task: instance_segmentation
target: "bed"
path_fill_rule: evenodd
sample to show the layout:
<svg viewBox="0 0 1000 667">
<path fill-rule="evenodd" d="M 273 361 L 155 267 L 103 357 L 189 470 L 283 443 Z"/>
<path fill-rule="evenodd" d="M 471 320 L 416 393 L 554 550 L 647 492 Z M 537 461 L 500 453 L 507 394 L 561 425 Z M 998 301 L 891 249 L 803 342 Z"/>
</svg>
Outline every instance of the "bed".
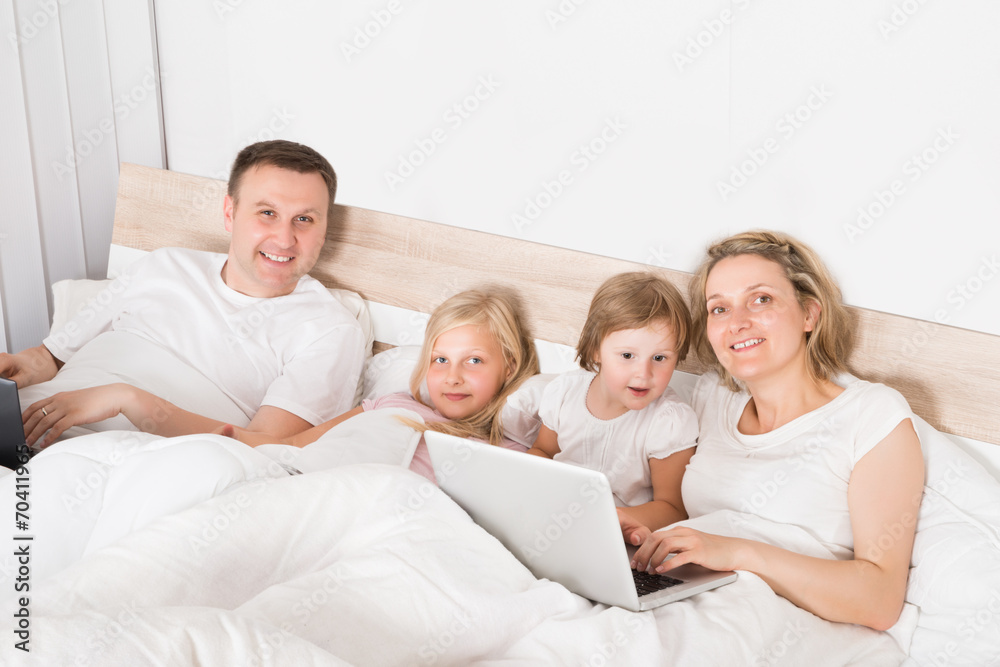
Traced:
<svg viewBox="0 0 1000 667">
<path fill-rule="evenodd" d="M 1000 481 L 946 433 L 990 445 L 999 445 L 1000 337 L 854 308 L 858 343 L 851 365 L 854 374 L 901 390 L 918 416 L 928 473 L 903 617 L 889 633 L 824 621 L 778 597 L 756 576 L 741 572 L 738 582 L 650 612 L 636 613 L 592 603 L 532 574 L 434 485 L 405 469 L 417 437 L 388 411 L 363 413 L 303 450 L 267 446 L 251 449 L 217 435 L 165 439 L 122 430 L 92 433 L 62 443 L 32 460 L 29 484 L 36 537 L 30 545 L 29 589 L 18 589 L 18 551 L 0 561 L 0 595 L 11 630 L 0 647 L 0 664 L 406 665 L 457 664 L 689 665 L 1000 664 Z M 503 280 L 522 295 L 546 374 L 572 368 L 572 351 L 593 290 L 608 276 L 642 265 L 351 207 L 337 206 L 328 242 L 313 274 L 353 305 L 372 332 L 373 350 L 360 392 L 371 395 L 404 388 L 427 314 L 450 294 L 498 279 L 488 267 L 505 266 Z M 122 164 L 110 272 L 155 247 L 179 246 L 224 252 L 229 244 L 219 214 L 226 184 L 215 180 Z M 824 555 L 822 547 L 791 527 L 763 525 L 751 515 L 707 516 L 695 525 L 706 530 L 761 537 L 805 553 Z M 503 418 L 524 438 L 530 438 L 533 401 L 544 375 L 512 399 Z M 80 307 L 98 307 L 103 284 L 62 285 L 57 317 Z M 689 358 L 672 384 L 684 395 L 704 368 Z M 686 290 L 688 274 L 656 269 Z M 0 492 L 14 494 L 15 474 L 0 479 Z M 45 513 L 62 517 L 45 525 Z"/>
</svg>

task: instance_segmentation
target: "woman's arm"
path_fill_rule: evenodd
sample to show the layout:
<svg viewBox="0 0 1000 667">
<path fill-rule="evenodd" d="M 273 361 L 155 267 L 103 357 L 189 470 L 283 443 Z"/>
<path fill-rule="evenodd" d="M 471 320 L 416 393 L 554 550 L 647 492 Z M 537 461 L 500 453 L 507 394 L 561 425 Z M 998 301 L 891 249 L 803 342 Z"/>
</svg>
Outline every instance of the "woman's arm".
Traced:
<svg viewBox="0 0 1000 667">
<path fill-rule="evenodd" d="M 650 458 L 648 462 L 650 470 L 653 494 L 653 500 L 633 507 L 619 508 L 619 518 L 626 542 L 635 545 L 640 544 L 650 532 L 687 518 L 681 495 L 681 483 L 685 469 L 695 451 L 693 447 L 672 454 L 664 459 Z M 646 531 L 636 530 L 635 522 L 649 529 Z M 627 516 L 632 521 L 623 521 L 622 514 Z"/>
<path fill-rule="evenodd" d="M 544 425 L 542 425 L 533 447 L 526 451 L 527 453 L 552 459 L 560 450 L 556 433 Z"/>
<path fill-rule="evenodd" d="M 919 442 L 910 420 L 905 420 L 855 465 L 848 487 L 848 502 L 854 539 L 855 556 L 853 560 L 841 561 L 809 557 L 754 541 L 710 535 L 682 527 L 653 534 L 636 553 L 633 567 L 645 570 L 650 563 L 661 563 L 655 570 L 663 573 L 686 562 L 694 562 L 716 570 L 738 569 L 753 572 L 765 580 L 773 590 L 798 606 L 830 621 L 860 624 L 884 631 L 897 621 L 902 608 L 924 478 L 924 464 Z M 668 562 L 661 562 L 670 553 L 678 554 Z"/>
</svg>

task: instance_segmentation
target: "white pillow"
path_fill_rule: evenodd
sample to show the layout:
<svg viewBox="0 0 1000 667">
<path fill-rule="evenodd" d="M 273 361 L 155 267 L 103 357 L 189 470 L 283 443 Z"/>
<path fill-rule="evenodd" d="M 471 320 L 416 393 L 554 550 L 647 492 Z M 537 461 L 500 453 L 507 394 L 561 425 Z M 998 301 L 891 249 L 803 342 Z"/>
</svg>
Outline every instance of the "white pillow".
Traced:
<svg viewBox="0 0 1000 667">
<path fill-rule="evenodd" d="M 394 347 L 376 354 L 366 361 L 365 367 L 362 375 L 362 399 L 372 400 L 394 393 L 409 392 L 409 381 L 419 359 L 421 345 L 408 345 Z"/>
<path fill-rule="evenodd" d="M 99 280 L 77 279 L 79 280 L 65 279 L 52 284 L 53 304 L 53 316 L 50 334 L 60 329 L 90 303 L 96 302 L 101 303 L 112 296 L 111 290 L 105 291 L 113 281 L 112 279 Z"/>
<path fill-rule="evenodd" d="M 363 378 L 363 398 L 371 400 L 389 394 L 409 391 L 409 380 L 418 362 L 421 346 L 412 345 L 395 347 L 376 354 L 366 362 Z M 541 423 L 537 417 L 538 407 L 544 387 L 557 375 L 545 374 L 529 378 L 509 397 L 501 415 L 505 436 L 518 443 L 530 448 L 536 439 Z M 429 402 L 426 392 L 422 397 Z"/>
<path fill-rule="evenodd" d="M 926 484 L 918 520 L 906 596 L 906 601 L 919 607 L 919 616 L 910 646 L 910 656 L 922 664 L 993 664 L 997 657 L 997 639 L 1000 635 L 1000 484 L 982 466 L 945 436 L 918 417 L 915 424 L 926 462 Z"/>
</svg>

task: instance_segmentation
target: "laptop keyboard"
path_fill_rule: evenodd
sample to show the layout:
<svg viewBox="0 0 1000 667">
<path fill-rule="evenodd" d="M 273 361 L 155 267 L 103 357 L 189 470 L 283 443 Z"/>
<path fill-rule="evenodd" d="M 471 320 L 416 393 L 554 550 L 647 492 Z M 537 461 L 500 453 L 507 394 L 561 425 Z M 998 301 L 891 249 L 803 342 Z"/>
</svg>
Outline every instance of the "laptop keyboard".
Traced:
<svg viewBox="0 0 1000 667">
<path fill-rule="evenodd" d="M 664 575 L 650 574 L 646 572 L 633 570 L 633 577 L 637 592 L 640 597 L 661 590 L 684 583 L 683 581 Z"/>
</svg>

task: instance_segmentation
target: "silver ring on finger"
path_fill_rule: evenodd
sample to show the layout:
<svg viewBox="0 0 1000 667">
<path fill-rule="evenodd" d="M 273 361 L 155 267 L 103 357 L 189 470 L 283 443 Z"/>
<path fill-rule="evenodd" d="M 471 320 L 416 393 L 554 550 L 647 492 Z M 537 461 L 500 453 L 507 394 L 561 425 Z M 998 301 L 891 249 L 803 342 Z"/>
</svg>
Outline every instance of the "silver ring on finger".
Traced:
<svg viewBox="0 0 1000 667">
<path fill-rule="evenodd" d="M 45 407 L 41 408 L 41 413 L 42 411 L 43 416 L 47 416 L 48 413 L 47 412 L 45 408 L 43 408 Z"/>
</svg>

